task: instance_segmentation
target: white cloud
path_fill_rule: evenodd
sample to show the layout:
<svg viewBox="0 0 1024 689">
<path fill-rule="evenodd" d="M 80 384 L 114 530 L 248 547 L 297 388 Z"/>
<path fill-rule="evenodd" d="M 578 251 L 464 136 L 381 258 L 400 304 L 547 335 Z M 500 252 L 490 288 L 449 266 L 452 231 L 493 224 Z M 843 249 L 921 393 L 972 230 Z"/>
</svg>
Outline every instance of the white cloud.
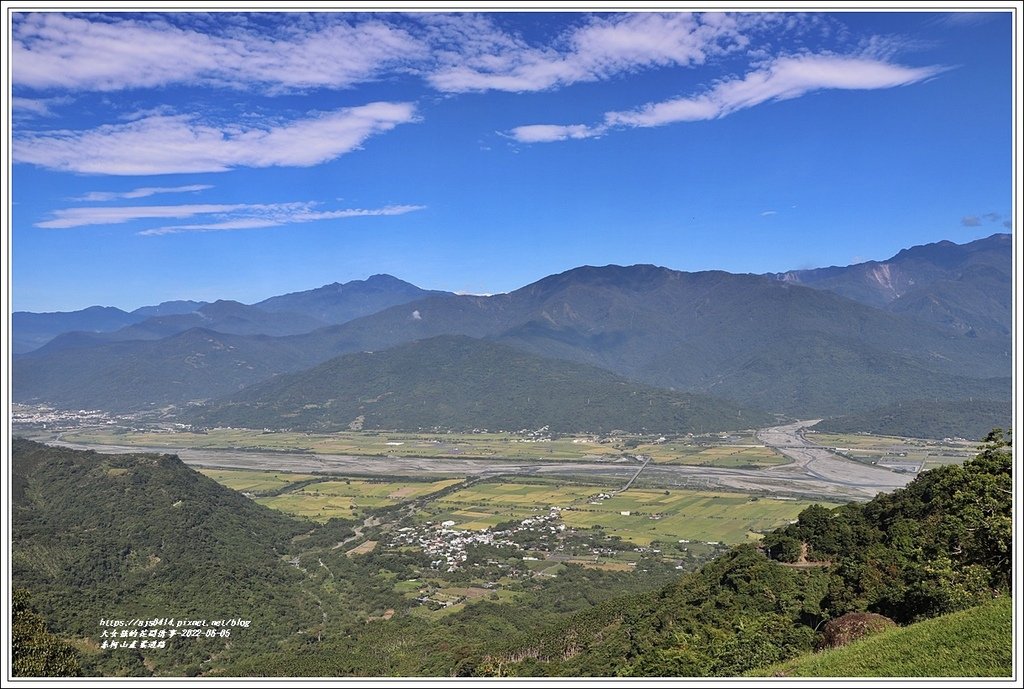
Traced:
<svg viewBox="0 0 1024 689">
<path fill-rule="evenodd" d="M 114 192 L 96 191 L 90 192 L 73 200 L 89 202 L 103 202 L 121 199 L 130 199 L 143 198 L 158 194 L 173 193 L 183 193 L 203 191 L 213 188 L 213 185 L 197 184 L 174 187 L 143 187 L 124 192 Z"/>
<path fill-rule="evenodd" d="M 138 233 L 143 236 L 157 236 L 190 232 L 228 231 L 232 230 L 265 228 L 291 224 L 307 223 L 325 220 L 364 217 L 396 216 L 424 209 L 423 205 L 396 205 L 375 209 L 346 209 L 330 211 L 316 211 L 310 210 L 313 204 L 283 204 L 279 212 L 272 212 L 263 217 L 242 217 L 210 223 L 169 226 L 145 230 Z M 242 209 L 248 213 L 252 207 Z"/>
<path fill-rule="evenodd" d="M 51 229 L 63 229 L 87 226 L 120 224 L 142 220 L 191 218 L 198 216 L 213 216 L 213 222 L 168 226 L 144 230 L 138 234 L 150 236 L 187 232 L 249 229 L 354 217 L 394 216 L 425 209 L 419 205 L 394 205 L 373 209 L 317 210 L 317 203 L 304 201 L 273 204 L 192 204 L 161 206 L 81 207 L 55 210 L 50 219 L 36 223 L 36 227 Z"/>
<path fill-rule="evenodd" d="M 751 72 L 741 78 L 721 81 L 706 94 L 646 105 L 634 111 L 607 113 L 606 123 L 642 127 L 659 126 L 676 122 L 709 119 L 725 116 L 768 101 L 793 99 L 814 91 L 827 89 L 864 90 L 881 89 L 910 84 L 932 77 L 943 70 L 939 67 L 910 68 L 873 59 L 827 55 L 803 55 L 776 59 L 768 67 Z"/>
<path fill-rule="evenodd" d="M 52 219 L 36 223 L 36 227 L 45 228 L 62 229 L 93 225 L 102 225 L 119 224 L 144 219 L 167 218 L 183 218 L 199 215 L 233 213 L 242 210 L 250 212 L 284 210 L 296 204 L 192 204 L 188 205 L 152 206 L 96 207 L 80 207 L 54 210 Z M 297 204 L 303 208 L 310 204 Z"/>
<path fill-rule="evenodd" d="M 493 90 L 520 92 L 545 90 L 580 82 L 592 82 L 643 69 L 701 64 L 710 56 L 734 51 L 746 45 L 747 39 L 743 37 L 734 18 L 725 14 L 698 15 L 689 13 L 636 13 L 589 17 L 584 24 L 568 31 L 547 47 L 532 46 L 520 37 L 507 34 L 496 27 L 491 19 L 483 16 L 435 18 L 432 22 L 435 32 L 434 43 L 454 46 L 438 52 L 439 67 L 427 77 L 429 83 L 442 92 L 475 92 Z"/>
<path fill-rule="evenodd" d="M 414 106 L 409 103 L 378 102 L 315 115 L 288 123 L 263 127 L 219 126 L 199 122 L 196 117 L 156 115 L 121 124 L 107 125 L 84 131 L 57 131 L 19 134 L 14 140 L 14 162 L 31 164 L 55 170 L 116 175 L 141 175 L 179 173 L 222 172 L 236 167 L 311 166 L 332 160 L 359 147 L 367 138 L 416 119 Z"/>
<path fill-rule="evenodd" d="M 53 115 L 49 104 L 55 99 L 38 99 L 23 97 L 13 97 L 11 100 L 12 107 L 15 115 L 26 115 L 33 116 L 48 117 Z"/>
<path fill-rule="evenodd" d="M 41 89 L 112 91 L 130 88 L 149 88 L 181 83 L 247 88 L 256 84 L 274 90 L 314 87 L 345 88 L 376 77 L 384 70 L 425 55 L 426 47 L 406 31 L 373 18 L 354 25 L 334 15 L 294 15 L 272 27 L 238 15 L 227 20 L 219 33 L 205 33 L 195 28 L 175 25 L 193 18 L 184 15 L 142 19 L 105 16 L 80 17 L 46 12 L 14 14 L 12 52 L 13 78 L 15 85 Z"/>
<path fill-rule="evenodd" d="M 759 214 L 763 217 L 768 217 L 779 214 L 776 210 L 766 210 L 762 212 Z"/>
<path fill-rule="evenodd" d="M 403 205 L 385 206 L 381 208 L 348 208 L 336 210 L 316 210 L 317 204 L 308 200 L 281 204 L 188 204 L 177 206 L 122 206 L 74 208 L 65 208 L 53 211 L 51 219 L 36 223 L 36 227 L 51 229 L 63 229 L 93 225 L 114 225 L 141 220 L 192 218 L 199 216 L 210 216 L 213 221 L 182 225 L 172 225 L 142 230 L 138 234 L 153 235 L 265 227 L 348 218 L 402 215 L 422 210 L 425 206 Z"/>
<path fill-rule="evenodd" d="M 934 66 L 914 68 L 869 58 L 810 54 L 778 58 L 765 67 L 751 72 L 743 77 L 723 80 L 704 93 L 645 105 L 633 110 L 605 113 L 603 126 L 572 125 L 590 132 L 603 132 L 613 127 L 654 127 L 683 122 L 715 119 L 770 101 L 793 99 L 815 91 L 829 89 L 856 90 L 884 89 L 919 82 L 940 73 L 945 68 Z M 569 138 L 585 138 L 566 135 L 555 138 L 529 137 L 533 132 L 557 132 L 560 125 L 530 125 L 525 132 L 527 138 L 521 138 L 524 127 L 514 128 L 509 134 L 521 142 L 554 141 Z"/>
<path fill-rule="evenodd" d="M 525 143 L 549 142 L 574 139 L 590 138 L 602 134 L 605 128 L 601 127 L 592 128 L 585 125 L 545 125 L 527 125 L 516 127 L 510 131 L 510 135 L 518 141 Z"/>
<path fill-rule="evenodd" d="M 292 216 L 291 222 L 308 222 L 329 219 L 336 219 L 356 217 L 385 216 L 394 216 L 425 209 L 423 205 L 393 205 L 377 209 L 347 209 L 331 211 L 306 211 L 298 213 Z"/>
</svg>

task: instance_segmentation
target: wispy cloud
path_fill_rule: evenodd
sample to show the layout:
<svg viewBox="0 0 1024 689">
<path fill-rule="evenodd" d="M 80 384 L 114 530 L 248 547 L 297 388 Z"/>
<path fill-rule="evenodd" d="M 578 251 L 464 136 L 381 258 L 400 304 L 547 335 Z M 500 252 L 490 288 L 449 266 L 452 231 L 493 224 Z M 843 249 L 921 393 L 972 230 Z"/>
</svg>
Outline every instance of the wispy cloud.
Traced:
<svg viewBox="0 0 1024 689">
<path fill-rule="evenodd" d="M 102 207 L 82 207 L 59 209 L 52 212 L 52 218 L 35 224 L 38 228 L 64 229 L 93 225 L 103 225 L 120 224 L 144 219 L 167 218 L 184 218 L 199 215 L 232 213 L 245 210 L 250 213 L 283 210 L 289 207 L 307 206 L 308 204 L 190 204 L 186 205 Z"/>
<path fill-rule="evenodd" d="M 109 15 L 77 16 L 54 13 L 20 13 L 14 16 L 12 48 L 15 86 L 39 89 L 111 91 L 186 83 L 278 92 L 314 87 L 345 88 L 394 73 L 418 73 L 435 89 L 448 93 L 496 90 L 518 92 L 545 90 L 580 82 L 597 81 L 643 69 L 702 64 L 710 57 L 743 49 L 749 43 L 740 26 L 754 24 L 742 15 L 677 12 L 584 15 L 561 35 L 541 45 L 500 28 L 501 17 L 480 13 L 340 17 L 332 14 L 291 14 L 288 21 L 274 24 L 236 14 L 217 26 L 187 15 L 117 17 Z"/>
<path fill-rule="evenodd" d="M 496 27 L 488 16 L 456 17 L 444 16 L 434 19 L 434 28 L 447 43 L 457 46 L 454 50 L 439 52 L 440 65 L 426 80 L 442 92 L 475 92 L 493 90 L 516 92 L 540 91 L 580 82 L 592 82 L 648 68 L 701 64 L 711 55 L 723 54 L 743 47 L 747 41 L 740 31 L 735 18 L 728 14 L 656 13 L 638 13 L 589 17 L 585 23 L 571 29 L 549 45 L 532 46 L 521 37 L 507 34 Z"/>
<path fill-rule="evenodd" d="M 981 24 L 991 20 L 995 15 L 989 12 L 975 12 L 966 11 L 962 12 L 952 12 L 941 15 L 936 21 L 937 23 L 954 28 L 962 28 Z"/>
<path fill-rule="evenodd" d="M 108 125 L 85 131 L 58 131 L 18 134 L 14 140 L 14 161 L 56 170 L 115 175 L 144 175 L 178 173 L 219 172 L 238 167 L 311 166 L 332 160 L 359 147 L 369 137 L 416 120 L 415 107 L 409 103 L 377 102 L 315 115 L 288 123 L 265 127 L 221 126 L 200 122 L 196 116 L 151 116 L 122 124 Z"/>
<path fill-rule="evenodd" d="M 87 17 L 48 13 L 16 13 L 13 24 L 12 59 L 14 84 L 31 88 L 104 91 L 165 86 L 178 83 L 216 85 L 237 88 L 261 87 L 273 90 L 319 87 L 345 88 L 376 77 L 384 70 L 423 56 L 427 48 L 405 30 L 382 21 L 368 20 L 355 24 L 334 15 L 289 15 L 289 22 L 270 27 L 253 18 L 236 15 L 216 29 L 206 32 L 199 26 L 181 25 L 191 19 L 188 15 L 126 18 L 102 15 Z"/>
<path fill-rule="evenodd" d="M 181 193 L 197 192 L 212 189 L 214 185 L 195 184 L 175 187 L 143 187 L 124 192 L 93 191 L 72 200 L 88 202 L 104 202 L 122 199 L 133 199 L 149 197 L 158 194 Z"/>
<path fill-rule="evenodd" d="M 169 226 L 145 230 L 138 233 L 143 236 L 157 236 L 190 232 L 228 231 L 232 230 L 264 228 L 291 224 L 306 223 L 326 220 L 365 217 L 396 216 L 424 209 L 422 205 L 396 205 L 375 209 L 346 209 L 330 211 L 314 211 L 307 205 L 301 208 L 283 210 L 265 217 L 246 217 L 208 223 Z"/>
<path fill-rule="evenodd" d="M 65 103 L 69 100 L 65 98 L 44 98 L 44 99 L 15 96 L 11 100 L 12 109 L 15 116 L 44 117 L 50 117 L 54 115 L 51 106 Z"/>
<path fill-rule="evenodd" d="M 815 91 L 830 89 L 851 90 L 885 89 L 920 82 L 943 71 L 942 66 L 909 67 L 869 58 L 810 54 L 778 58 L 765 67 L 751 72 L 740 78 L 726 79 L 700 94 L 647 104 L 634 110 L 605 113 L 603 123 L 591 126 L 574 124 L 571 129 L 580 133 L 576 136 L 559 135 L 559 125 L 529 125 L 512 129 L 510 133 L 513 138 L 526 143 L 598 136 L 615 127 L 654 127 L 677 123 L 720 118 L 766 102 L 793 99 Z"/>
<path fill-rule="evenodd" d="M 768 217 L 773 216 L 778 214 L 778 211 L 774 210 L 766 210 L 759 213 L 763 217 Z"/>
<path fill-rule="evenodd" d="M 426 208 L 419 205 L 394 205 L 373 209 L 351 209 L 319 210 L 317 202 L 302 201 L 274 204 L 192 204 L 157 206 L 79 207 L 55 210 L 50 219 L 36 223 L 36 227 L 51 229 L 65 229 L 97 225 L 112 225 L 145 220 L 194 218 L 198 216 L 210 216 L 214 221 L 191 224 L 160 227 L 140 231 L 141 235 L 150 236 L 188 232 L 248 229 L 270 227 L 288 224 L 357 217 L 401 215 Z"/>
</svg>

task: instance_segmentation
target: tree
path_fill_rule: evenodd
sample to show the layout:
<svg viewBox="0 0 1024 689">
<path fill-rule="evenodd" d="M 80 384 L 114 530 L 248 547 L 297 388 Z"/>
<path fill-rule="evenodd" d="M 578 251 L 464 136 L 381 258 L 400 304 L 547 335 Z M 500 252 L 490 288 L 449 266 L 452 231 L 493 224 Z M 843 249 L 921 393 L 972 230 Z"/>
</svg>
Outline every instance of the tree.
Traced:
<svg viewBox="0 0 1024 689">
<path fill-rule="evenodd" d="M 798 561 L 800 557 L 802 549 L 802 543 L 797 539 L 779 532 L 774 532 L 765 536 L 762 543 L 768 556 L 777 561 L 791 563 Z"/>
<path fill-rule="evenodd" d="M 18 589 L 13 593 L 12 620 L 12 641 L 13 675 L 26 677 L 78 676 L 80 672 L 77 651 L 46 630 L 45 620 L 31 605 L 29 592 L 24 589 Z"/>
</svg>

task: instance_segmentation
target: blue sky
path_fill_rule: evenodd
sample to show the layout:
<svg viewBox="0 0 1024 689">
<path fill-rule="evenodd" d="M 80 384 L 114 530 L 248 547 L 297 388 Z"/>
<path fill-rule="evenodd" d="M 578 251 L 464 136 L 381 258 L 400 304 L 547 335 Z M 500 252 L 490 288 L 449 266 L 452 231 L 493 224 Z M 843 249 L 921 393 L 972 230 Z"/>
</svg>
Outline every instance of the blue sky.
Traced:
<svg viewBox="0 0 1024 689">
<path fill-rule="evenodd" d="M 947 239 L 962 243 L 1011 227 L 1012 29 L 1010 14 L 863 13 L 795 14 L 583 13 L 323 14 L 14 14 L 12 29 L 12 248 L 14 310 L 56 311 L 101 304 L 130 309 L 171 299 L 235 299 L 248 304 L 276 294 L 388 273 L 427 288 L 476 293 L 500 293 L 579 265 L 651 263 L 688 271 L 770 272 L 887 258 L 907 246 Z"/>
</svg>

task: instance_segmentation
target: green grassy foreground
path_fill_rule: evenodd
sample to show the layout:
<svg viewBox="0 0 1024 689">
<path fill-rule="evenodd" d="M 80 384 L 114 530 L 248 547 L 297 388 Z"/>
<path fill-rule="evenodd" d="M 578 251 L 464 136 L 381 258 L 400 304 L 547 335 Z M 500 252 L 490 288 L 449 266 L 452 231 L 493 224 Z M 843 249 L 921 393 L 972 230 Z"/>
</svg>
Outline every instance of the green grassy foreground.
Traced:
<svg viewBox="0 0 1024 689">
<path fill-rule="evenodd" d="M 1012 673 L 1013 613 L 1012 598 L 1003 596 L 981 606 L 924 621 L 910 626 L 889 630 L 837 649 L 805 655 L 790 661 L 754 672 L 757 676 L 800 677 L 1008 677 Z"/>
</svg>

